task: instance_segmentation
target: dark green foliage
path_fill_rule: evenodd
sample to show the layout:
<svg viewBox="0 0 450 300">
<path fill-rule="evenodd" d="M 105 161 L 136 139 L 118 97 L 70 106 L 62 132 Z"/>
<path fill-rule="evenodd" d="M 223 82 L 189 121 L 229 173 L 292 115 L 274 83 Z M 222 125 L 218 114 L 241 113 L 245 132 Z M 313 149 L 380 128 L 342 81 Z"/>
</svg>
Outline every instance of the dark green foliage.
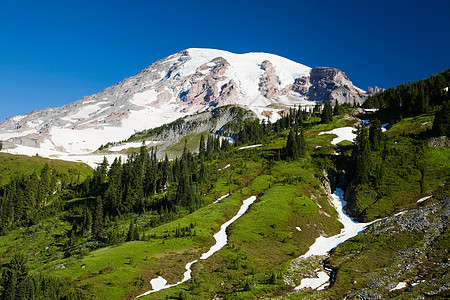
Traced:
<svg viewBox="0 0 450 300">
<path fill-rule="evenodd" d="M 133 218 L 130 222 L 129 229 L 128 229 L 126 241 L 130 241 L 139 240 L 139 230 L 135 223 L 135 221 Z"/>
<path fill-rule="evenodd" d="M 371 165 L 370 146 L 368 129 L 366 127 L 362 127 L 358 129 L 358 130 L 353 153 L 352 152 L 353 166 L 354 178 L 357 183 L 367 183 L 369 179 L 369 172 Z"/>
<path fill-rule="evenodd" d="M 343 113 L 343 109 L 341 105 L 340 105 L 338 101 L 336 101 L 335 106 L 333 110 L 333 115 L 339 115 Z"/>
<path fill-rule="evenodd" d="M 35 275 L 28 274 L 28 261 L 26 256 L 21 253 L 16 253 L 12 258 L 10 262 L 4 265 L 2 269 L 0 281 L 0 299 L 22 300 L 29 299 L 50 299 L 54 300 L 61 299 L 86 299 L 85 295 L 79 290 L 74 287 L 74 283 L 68 279 L 46 276 L 41 274 Z"/>
<path fill-rule="evenodd" d="M 286 158 L 297 159 L 304 156 L 306 151 L 306 147 L 304 135 L 303 130 L 303 128 L 298 129 L 298 127 L 295 127 L 290 129 L 287 140 L 284 150 Z"/>
<path fill-rule="evenodd" d="M 425 79 L 407 84 L 402 84 L 394 88 L 390 88 L 379 94 L 369 97 L 363 105 L 367 108 L 380 108 L 379 113 L 392 118 L 392 122 L 396 122 L 402 118 L 416 116 L 430 111 L 443 104 L 444 102 L 449 100 L 450 94 L 443 88 L 450 86 L 450 69 Z"/>
<path fill-rule="evenodd" d="M 332 122 L 333 110 L 330 102 L 329 101 L 325 101 L 321 116 L 321 123 L 326 124 Z"/>
<path fill-rule="evenodd" d="M 445 101 L 442 106 L 441 109 L 436 112 L 435 117 L 433 124 L 432 130 L 434 135 L 437 136 L 445 136 L 450 137 L 450 101 Z"/>
<path fill-rule="evenodd" d="M 103 201 L 102 199 L 99 195 L 96 200 L 96 203 L 94 217 L 92 223 L 92 233 L 95 238 L 99 238 L 103 232 Z"/>
<path fill-rule="evenodd" d="M 369 139 L 372 151 L 373 150 L 380 150 L 382 146 L 383 133 L 382 132 L 381 122 L 377 119 L 375 119 L 371 124 L 369 130 Z"/>
</svg>

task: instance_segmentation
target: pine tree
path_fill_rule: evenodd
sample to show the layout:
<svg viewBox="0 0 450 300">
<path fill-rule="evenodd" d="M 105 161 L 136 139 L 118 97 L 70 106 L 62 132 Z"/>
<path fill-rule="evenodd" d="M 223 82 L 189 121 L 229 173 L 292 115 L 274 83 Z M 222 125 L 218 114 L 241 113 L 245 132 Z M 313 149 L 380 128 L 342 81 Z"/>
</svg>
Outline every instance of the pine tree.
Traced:
<svg viewBox="0 0 450 300">
<path fill-rule="evenodd" d="M 339 115 L 343 113 L 343 110 L 341 105 L 340 105 L 338 101 L 336 101 L 335 106 L 333 111 L 333 115 Z"/>
<path fill-rule="evenodd" d="M 202 133 L 200 137 L 199 150 L 199 155 L 200 157 L 204 157 L 205 153 L 205 139 L 203 134 Z"/>
<path fill-rule="evenodd" d="M 328 101 L 325 101 L 321 116 L 321 123 L 326 124 L 332 122 L 332 118 L 333 112 L 331 105 L 332 104 Z"/>
<path fill-rule="evenodd" d="M 369 139 L 371 147 L 372 150 L 376 151 L 381 149 L 382 147 L 382 139 L 383 135 L 381 127 L 381 122 L 377 119 L 375 119 L 372 123 L 369 130 Z"/>
<path fill-rule="evenodd" d="M 370 146 L 368 130 L 366 127 L 358 128 L 357 136 L 355 142 L 355 149 L 352 154 L 353 158 L 354 166 L 355 178 L 356 182 L 361 183 L 367 183 L 369 179 L 369 173 L 371 165 L 370 150 Z"/>
<path fill-rule="evenodd" d="M 450 101 L 445 101 L 442 106 L 441 109 L 436 112 L 434 121 L 433 122 L 432 130 L 434 135 L 437 136 L 445 136 L 450 137 Z"/>
<path fill-rule="evenodd" d="M 103 203 L 102 199 L 99 195 L 96 200 L 96 203 L 94 216 L 92 224 L 92 233 L 95 238 L 99 238 L 103 232 Z"/>
<path fill-rule="evenodd" d="M 298 149 L 299 155 L 300 157 L 304 157 L 306 154 L 306 143 L 304 135 L 304 131 L 302 127 L 301 127 L 297 137 L 298 142 Z"/>
</svg>

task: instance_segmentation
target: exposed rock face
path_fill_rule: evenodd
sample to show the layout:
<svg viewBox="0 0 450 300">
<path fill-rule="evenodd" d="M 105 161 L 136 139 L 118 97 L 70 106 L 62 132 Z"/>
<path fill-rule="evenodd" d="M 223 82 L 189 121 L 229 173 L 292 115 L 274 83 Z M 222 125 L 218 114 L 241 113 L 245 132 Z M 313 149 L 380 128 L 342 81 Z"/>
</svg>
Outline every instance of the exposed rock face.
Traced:
<svg viewBox="0 0 450 300">
<path fill-rule="evenodd" d="M 368 87 L 367 92 L 365 92 L 369 95 L 375 95 L 380 93 L 384 91 L 385 91 L 385 89 L 380 87 L 374 86 L 376 87 Z"/>
<path fill-rule="evenodd" d="M 363 103 L 367 95 L 364 91 L 355 87 L 345 74 L 344 72 L 333 68 L 323 67 L 318 67 L 311 70 L 310 77 L 311 87 L 308 93 L 309 100 L 318 101 L 327 101 L 343 103 Z"/>
<path fill-rule="evenodd" d="M 261 77 L 260 76 L 259 89 L 265 98 L 272 99 L 279 94 L 278 88 L 281 83 L 271 62 L 267 60 L 264 60 L 261 65 L 261 69 L 265 71 Z"/>
</svg>

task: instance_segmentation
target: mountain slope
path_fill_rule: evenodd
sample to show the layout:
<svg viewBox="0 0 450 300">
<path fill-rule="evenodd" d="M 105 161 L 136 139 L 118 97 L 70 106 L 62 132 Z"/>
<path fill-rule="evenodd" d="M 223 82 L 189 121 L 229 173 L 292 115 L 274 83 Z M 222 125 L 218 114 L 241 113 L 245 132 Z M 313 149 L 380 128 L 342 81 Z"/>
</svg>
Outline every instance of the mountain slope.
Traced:
<svg viewBox="0 0 450 300">
<path fill-rule="evenodd" d="M 311 68 L 273 54 L 259 53 L 235 54 L 225 51 L 206 49 L 187 49 L 160 60 L 136 74 L 98 93 L 58 108 L 50 108 L 34 111 L 24 115 L 12 117 L 0 123 L 0 141 L 4 141 L 4 148 L 12 148 L 16 145 L 39 148 L 48 152 L 38 154 L 48 156 L 60 153 L 83 154 L 89 153 L 106 143 L 126 139 L 136 132 L 166 124 L 184 116 L 195 114 L 215 107 L 232 104 L 253 110 L 260 118 L 268 118 L 273 122 L 280 117 L 279 113 L 286 107 L 294 105 L 314 105 L 314 101 L 327 100 L 345 102 L 362 102 L 368 94 L 352 85 L 343 72 L 332 68 Z M 28 152 L 19 148 L 18 153 Z"/>
</svg>

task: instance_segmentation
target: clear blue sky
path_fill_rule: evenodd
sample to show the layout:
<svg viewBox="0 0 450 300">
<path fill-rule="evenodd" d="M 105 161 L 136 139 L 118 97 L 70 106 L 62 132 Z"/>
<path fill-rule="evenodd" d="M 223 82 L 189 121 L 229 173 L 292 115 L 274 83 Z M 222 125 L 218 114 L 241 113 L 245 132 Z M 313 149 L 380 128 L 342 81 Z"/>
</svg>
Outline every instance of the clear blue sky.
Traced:
<svg viewBox="0 0 450 300">
<path fill-rule="evenodd" d="M 450 67 L 450 1 L 399 1 L 314 1 L 286 0 L 174 1 L 129 0 L 125 1 L 67 0 L 59 1 L 0 0 L 0 121 L 7 117 L 46 107 L 56 107 L 100 91 L 109 86 L 135 74 L 155 61 L 171 54 L 190 47 L 214 48 L 239 53 L 259 51 L 280 55 L 311 67 L 320 66 L 335 67 L 344 71 L 355 84 L 363 89 L 375 85 L 386 87 L 424 78 Z"/>
</svg>

